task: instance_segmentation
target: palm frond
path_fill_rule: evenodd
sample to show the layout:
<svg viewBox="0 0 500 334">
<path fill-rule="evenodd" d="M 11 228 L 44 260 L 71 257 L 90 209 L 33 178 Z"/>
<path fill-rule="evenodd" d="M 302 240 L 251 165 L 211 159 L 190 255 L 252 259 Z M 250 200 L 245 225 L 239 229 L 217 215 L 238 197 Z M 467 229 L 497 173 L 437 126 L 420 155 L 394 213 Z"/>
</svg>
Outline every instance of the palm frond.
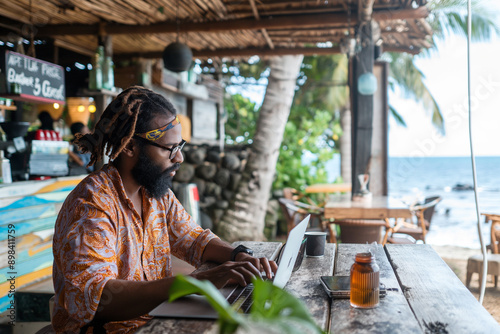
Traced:
<svg viewBox="0 0 500 334">
<path fill-rule="evenodd" d="M 467 35 L 467 0 L 434 0 L 429 3 L 429 8 L 431 12 L 428 20 L 434 31 L 434 38 L 441 38 L 448 34 L 455 34 L 465 36 Z M 472 0 L 472 22 L 471 39 L 474 41 L 483 41 L 491 39 L 493 33 L 500 33 L 500 27 L 497 20 L 499 13 L 494 10 L 483 0 Z"/>
<path fill-rule="evenodd" d="M 434 97 L 424 82 L 425 75 L 414 65 L 413 56 L 405 53 L 392 53 L 391 56 L 392 60 L 390 64 L 390 74 L 399 85 L 404 97 L 412 99 L 422 104 L 425 110 L 431 112 L 432 116 L 432 123 L 439 132 L 443 134 L 445 133 L 444 122 L 441 111 Z"/>
<path fill-rule="evenodd" d="M 390 113 L 394 118 L 397 124 L 404 127 L 407 127 L 407 125 L 404 119 L 397 111 L 392 105 L 389 105 L 389 111 Z"/>
</svg>

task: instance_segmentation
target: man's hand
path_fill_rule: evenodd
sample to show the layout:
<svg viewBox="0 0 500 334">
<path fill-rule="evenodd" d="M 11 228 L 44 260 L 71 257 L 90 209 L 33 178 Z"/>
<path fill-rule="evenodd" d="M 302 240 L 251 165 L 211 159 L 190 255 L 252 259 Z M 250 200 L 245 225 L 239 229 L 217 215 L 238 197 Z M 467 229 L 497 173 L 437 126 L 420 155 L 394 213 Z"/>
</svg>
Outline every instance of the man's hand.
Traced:
<svg viewBox="0 0 500 334">
<path fill-rule="evenodd" d="M 261 274 L 264 271 L 268 279 L 272 279 L 273 273 L 275 274 L 277 270 L 278 266 L 274 261 L 269 261 L 266 257 L 257 258 L 245 253 L 241 252 L 236 255 L 235 260 L 238 262 L 248 262 L 252 263 L 252 265 L 258 269 Z M 260 278 L 260 273 L 259 275 Z"/>
<path fill-rule="evenodd" d="M 222 288 L 229 283 L 234 282 L 243 286 L 245 286 L 250 283 L 256 277 L 260 277 L 260 270 L 249 261 L 237 262 L 228 261 L 214 268 L 208 270 L 193 274 L 191 276 L 199 280 L 208 280 L 218 288 Z"/>
<path fill-rule="evenodd" d="M 245 286 L 255 277 L 261 278 L 261 273 L 265 272 L 266 276 L 271 280 L 273 272 L 274 274 L 277 270 L 276 262 L 267 260 L 267 258 L 256 258 L 243 252 L 237 254 L 234 261 L 229 261 L 234 247 L 224 242 L 216 238 L 210 241 L 203 252 L 202 262 L 211 262 L 222 263 L 221 265 L 206 271 L 190 275 L 201 280 L 205 279 L 210 281 L 218 288 L 222 287 L 230 283 L 236 283 Z"/>
</svg>

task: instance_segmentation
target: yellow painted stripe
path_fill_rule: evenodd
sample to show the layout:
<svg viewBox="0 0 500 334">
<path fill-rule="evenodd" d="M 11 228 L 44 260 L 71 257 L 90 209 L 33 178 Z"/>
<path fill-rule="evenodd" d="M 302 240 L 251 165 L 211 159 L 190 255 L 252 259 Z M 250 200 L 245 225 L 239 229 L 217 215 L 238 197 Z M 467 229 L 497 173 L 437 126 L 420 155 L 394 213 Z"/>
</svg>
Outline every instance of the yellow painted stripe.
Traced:
<svg viewBox="0 0 500 334">
<path fill-rule="evenodd" d="M 51 241 L 47 243 L 47 244 L 40 247 L 39 248 L 37 247 L 30 248 L 28 251 L 28 254 L 30 257 L 44 250 L 52 247 L 52 243 Z"/>
<path fill-rule="evenodd" d="M 47 267 L 39 270 L 22 276 L 16 278 L 15 287 L 17 291 L 22 287 L 39 279 L 46 278 L 52 275 L 52 265 Z M 7 295 L 10 289 L 10 282 L 6 282 L 1 284 L 0 285 L 0 296 L 4 296 Z"/>
<path fill-rule="evenodd" d="M 70 186 L 76 186 L 79 182 L 80 184 L 81 179 L 78 179 L 74 180 L 65 180 L 57 181 L 53 183 L 42 188 L 33 194 L 45 193 L 55 191 L 59 189 L 64 188 Z"/>
</svg>

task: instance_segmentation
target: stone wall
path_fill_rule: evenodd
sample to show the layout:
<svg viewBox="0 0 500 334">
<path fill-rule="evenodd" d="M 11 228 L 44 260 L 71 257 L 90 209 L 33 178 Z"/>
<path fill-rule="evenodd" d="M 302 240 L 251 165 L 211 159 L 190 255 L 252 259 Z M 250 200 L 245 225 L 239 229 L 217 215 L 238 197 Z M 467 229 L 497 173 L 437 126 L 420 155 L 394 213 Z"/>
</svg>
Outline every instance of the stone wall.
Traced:
<svg viewBox="0 0 500 334">
<path fill-rule="evenodd" d="M 173 192 L 177 193 L 181 184 L 192 183 L 196 184 L 200 197 L 200 225 L 205 228 L 211 228 L 219 222 L 233 197 L 236 191 L 248 158 L 250 150 L 248 146 L 226 146 L 222 153 L 218 146 L 198 145 L 194 145 L 186 144 L 183 150 L 184 161 L 174 177 Z M 276 222 L 276 205 L 272 203 L 267 207 L 270 212 L 270 223 L 266 222 L 267 236 L 273 238 Z"/>
</svg>

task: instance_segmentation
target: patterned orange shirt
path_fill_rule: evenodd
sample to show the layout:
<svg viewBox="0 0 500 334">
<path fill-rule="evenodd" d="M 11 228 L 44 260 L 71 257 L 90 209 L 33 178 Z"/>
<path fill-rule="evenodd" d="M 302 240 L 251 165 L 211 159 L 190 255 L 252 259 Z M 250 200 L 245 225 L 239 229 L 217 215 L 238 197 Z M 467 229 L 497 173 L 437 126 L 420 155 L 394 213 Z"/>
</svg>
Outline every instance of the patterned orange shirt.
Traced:
<svg viewBox="0 0 500 334">
<path fill-rule="evenodd" d="M 63 205 L 56 222 L 53 243 L 54 262 L 53 269 L 53 277 L 55 292 L 55 305 L 52 326 L 58 332 L 79 332 L 81 328 L 92 320 L 98 307 L 105 284 L 111 279 L 119 279 L 139 281 L 154 280 L 172 276 L 171 253 L 196 267 L 200 265 L 204 249 L 210 240 L 217 237 L 209 230 L 204 230 L 194 222 L 170 190 L 164 198 L 157 200 L 149 196 L 147 192 L 142 189 L 142 198 L 144 223 L 125 192 L 121 178 L 116 168 L 111 164 L 105 166 L 99 171 L 88 176 L 70 193 Z M 129 321 L 109 322 L 104 326 L 108 333 L 131 333 L 151 319 L 147 314 Z M 110 296 L 102 296 L 104 302 Z"/>
</svg>

